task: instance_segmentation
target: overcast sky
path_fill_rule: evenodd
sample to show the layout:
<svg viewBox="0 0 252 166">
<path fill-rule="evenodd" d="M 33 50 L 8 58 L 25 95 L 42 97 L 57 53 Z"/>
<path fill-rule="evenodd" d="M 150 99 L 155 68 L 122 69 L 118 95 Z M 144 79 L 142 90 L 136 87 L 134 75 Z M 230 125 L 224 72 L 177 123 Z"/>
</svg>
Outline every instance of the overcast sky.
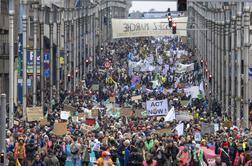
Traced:
<svg viewBox="0 0 252 166">
<path fill-rule="evenodd" d="M 157 1 L 153 2 L 154 0 L 152 1 L 133 1 L 132 3 L 132 7 L 130 8 L 130 12 L 135 11 L 145 12 L 148 11 L 153 8 L 158 11 L 167 11 L 168 7 L 169 9 L 170 7 L 171 11 L 177 10 L 177 2 L 171 2 Z"/>
</svg>

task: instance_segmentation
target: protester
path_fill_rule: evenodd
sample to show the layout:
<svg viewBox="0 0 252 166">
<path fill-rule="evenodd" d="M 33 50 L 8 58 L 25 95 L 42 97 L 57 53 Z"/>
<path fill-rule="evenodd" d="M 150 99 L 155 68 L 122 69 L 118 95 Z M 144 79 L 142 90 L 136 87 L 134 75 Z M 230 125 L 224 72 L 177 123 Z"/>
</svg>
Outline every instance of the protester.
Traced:
<svg viewBox="0 0 252 166">
<path fill-rule="evenodd" d="M 218 107 L 210 109 L 208 105 L 209 94 L 205 93 L 206 84 L 203 78 L 204 72 L 197 60 L 195 53 L 186 46 L 179 37 L 163 37 L 157 38 L 148 37 L 144 38 L 119 39 L 104 44 L 97 58 L 97 68 L 88 71 L 84 80 L 79 80 L 75 91 L 70 88 L 65 91 L 60 89 L 60 101 L 56 100 L 55 95 L 53 101 L 48 101 L 49 97 L 45 97 L 44 109 L 45 123 L 39 122 L 28 122 L 19 120 L 22 115 L 22 110 L 15 119 L 20 122 L 7 132 L 7 149 L 10 154 L 8 158 L 10 164 L 17 159 L 22 166 L 30 165 L 63 166 L 81 166 L 98 165 L 104 166 L 104 164 L 122 166 L 175 166 L 179 165 L 196 166 L 208 165 L 213 166 L 222 164 L 231 165 L 243 165 L 249 161 L 252 144 L 251 131 L 232 123 L 228 114 L 222 114 Z M 167 100 L 167 105 L 159 109 L 148 110 L 149 103 L 156 107 Z M 56 124 L 65 124 L 66 126 L 57 129 Z M 86 63 L 88 69 L 91 64 Z M 239 143 L 243 144 L 240 150 Z M 14 157 L 10 156 L 13 151 Z"/>
</svg>

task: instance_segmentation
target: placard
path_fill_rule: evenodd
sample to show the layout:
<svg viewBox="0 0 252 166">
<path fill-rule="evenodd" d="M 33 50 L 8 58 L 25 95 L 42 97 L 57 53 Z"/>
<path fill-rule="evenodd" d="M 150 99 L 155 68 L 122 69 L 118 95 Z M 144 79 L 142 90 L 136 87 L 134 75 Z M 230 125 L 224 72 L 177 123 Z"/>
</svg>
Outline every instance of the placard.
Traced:
<svg viewBox="0 0 252 166">
<path fill-rule="evenodd" d="M 96 84 L 92 85 L 91 89 L 94 91 L 99 91 L 99 84 Z"/>
<path fill-rule="evenodd" d="M 132 115 L 133 111 L 131 108 L 122 108 L 120 112 L 120 116 L 130 117 Z"/>
<path fill-rule="evenodd" d="M 93 112 L 91 114 L 93 115 L 91 116 L 95 118 L 98 117 L 99 113 L 99 109 L 94 109 L 90 110 Z"/>
<path fill-rule="evenodd" d="M 232 127 L 232 122 L 230 121 L 224 121 L 223 123 L 223 127 L 227 127 L 228 128 Z"/>
<path fill-rule="evenodd" d="M 151 100 L 146 102 L 146 108 L 148 117 L 149 116 L 157 116 L 166 115 L 168 112 L 168 100 L 166 99 L 162 100 Z"/>
<path fill-rule="evenodd" d="M 28 107 L 26 108 L 27 110 L 27 121 L 30 122 L 35 121 L 39 121 L 44 118 L 43 115 L 42 107 Z"/>
<path fill-rule="evenodd" d="M 193 116 L 188 113 L 190 112 L 184 111 L 177 111 L 179 112 L 175 112 L 176 116 L 176 120 L 179 121 L 189 121 L 193 119 Z"/>
<path fill-rule="evenodd" d="M 201 140 L 201 133 L 199 132 L 195 132 L 194 136 L 194 140 L 198 142 L 202 141 Z"/>
<path fill-rule="evenodd" d="M 70 112 L 66 111 L 61 111 L 60 114 L 60 118 L 63 120 L 68 120 L 69 116 L 70 116 Z"/>
<path fill-rule="evenodd" d="M 75 107 L 68 105 L 64 104 L 64 111 L 72 112 L 76 112 L 77 109 Z"/>
<path fill-rule="evenodd" d="M 131 99 L 133 101 L 137 101 L 142 99 L 142 96 L 140 95 L 136 96 L 132 96 Z"/>
<path fill-rule="evenodd" d="M 67 122 L 63 122 L 65 123 L 54 123 L 54 127 L 53 132 L 55 135 L 60 136 L 65 135 L 67 132 Z"/>
<path fill-rule="evenodd" d="M 47 125 L 47 119 L 44 119 L 40 120 L 39 124 L 41 125 L 39 126 L 43 126 Z"/>
</svg>

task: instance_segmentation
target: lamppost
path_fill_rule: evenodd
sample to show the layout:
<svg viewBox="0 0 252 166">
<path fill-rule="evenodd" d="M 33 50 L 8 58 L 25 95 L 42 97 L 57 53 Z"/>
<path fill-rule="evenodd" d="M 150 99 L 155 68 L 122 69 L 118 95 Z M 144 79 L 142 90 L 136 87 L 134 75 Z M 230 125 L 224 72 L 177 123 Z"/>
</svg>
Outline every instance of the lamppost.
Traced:
<svg viewBox="0 0 252 166">
<path fill-rule="evenodd" d="M 14 85 L 14 16 L 15 12 L 14 7 L 14 0 L 10 0 L 9 3 L 9 54 L 10 52 L 9 57 L 9 128 L 12 128 L 13 126 L 13 121 L 14 123 L 13 117 L 14 111 L 13 105 L 14 107 L 14 94 L 13 90 L 14 86 L 13 83 Z"/>
<path fill-rule="evenodd" d="M 33 106 L 35 107 L 37 103 L 37 55 L 38 51 L 37 47 L 38 33 L 37 35 L 38 31 L 38 2 L 39 1 L 35 0 L 33 5 L 34 11 L 33 10 L 34 18 L 34 48 L 33 46 L 34 50 L 33 65 Z"/>
<path fill-rule="evenodd" d="M 51 7 L 50 12 L 49 28 L 50 47 L 50 104 L 53 98 L 53 72 L 54 74 L 53 69 L 53 27 L 54 15 L 54 11 Z"/>
<path fill-rule="evenodd" d="M 56 21 L 57 25 L 57 48 L 56 63 L 56 99 L 58 103 L 60 100 L 60 96 L 59 98 L 60 94 L 60 32 L 61 16 L 61 9 L 57 9 L 57 23 Z"/>
<path fill-rule="evenodd" d="M 26 113 L 27 97 L 27 64 L 26 66 L 27 62 L 27 21 L 26 10 L 27 0 L 23 0 L 24 11 L 23 14 L 22 18 L 23 26 L 23 104 L 22 102 L 23 106 L 23 117 L 26 121 L 27 111 Z"/>
<path fill-rule="evenodd" d="M 40 18 L 39 17 L 40 27 L 40 85 L 41 101 L 41 105 L 43 111 L 44 105 L 44 22 L 45 20 L 44 7 L 41 7 L 39 12 Z"/>
</svg>

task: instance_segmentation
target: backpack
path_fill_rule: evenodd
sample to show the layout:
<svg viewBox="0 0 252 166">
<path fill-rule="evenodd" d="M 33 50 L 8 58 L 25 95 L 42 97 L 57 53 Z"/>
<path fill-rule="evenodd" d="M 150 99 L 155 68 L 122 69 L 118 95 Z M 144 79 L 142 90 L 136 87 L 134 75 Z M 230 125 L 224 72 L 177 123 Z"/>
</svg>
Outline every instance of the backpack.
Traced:
<svg viewBox="0 0 252 166">
<path fill-rule="evenodd" d="M 66 146 L 66 154 L 68 157 L 71 153 L 70 146 L 68 143 Z"/>
</svg>

